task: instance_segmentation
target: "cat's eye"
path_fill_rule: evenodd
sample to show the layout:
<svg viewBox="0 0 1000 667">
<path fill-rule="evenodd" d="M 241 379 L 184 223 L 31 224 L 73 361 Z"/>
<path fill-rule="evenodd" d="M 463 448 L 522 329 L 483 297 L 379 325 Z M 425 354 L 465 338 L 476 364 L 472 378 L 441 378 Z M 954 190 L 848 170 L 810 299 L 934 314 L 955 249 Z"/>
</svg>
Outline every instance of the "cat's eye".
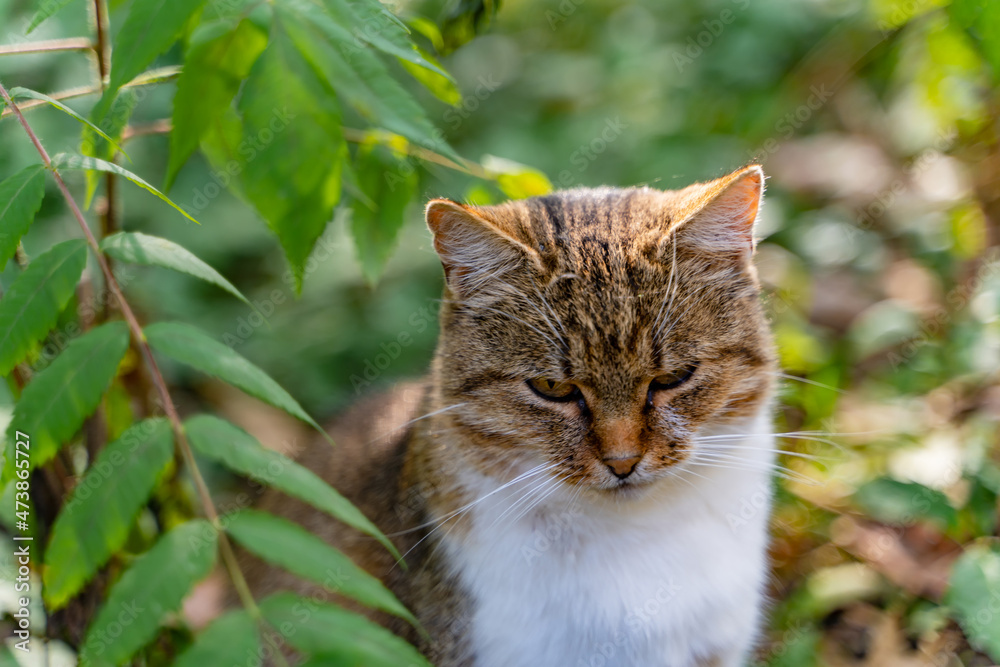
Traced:
<svg viewBox="0 0 1000 667">
<path fill-rule="evenodd" d="M 697 368 L 697 364 L 692 364 L 658 376 L 650 383 L 650 391 L 659 391 L 672 389 L 678 387 L 691 378 Z"/>
<path fill-rule="evenodd" d="M 579 399 L 581 395 L 579 389 L 572 383 L 555 380 L 548 378 L 534 378 L 527 381 L 528 386 L 538 395 L 543 398 L 551 401 L 562 402 L 566 402 Z"/>
</svg>

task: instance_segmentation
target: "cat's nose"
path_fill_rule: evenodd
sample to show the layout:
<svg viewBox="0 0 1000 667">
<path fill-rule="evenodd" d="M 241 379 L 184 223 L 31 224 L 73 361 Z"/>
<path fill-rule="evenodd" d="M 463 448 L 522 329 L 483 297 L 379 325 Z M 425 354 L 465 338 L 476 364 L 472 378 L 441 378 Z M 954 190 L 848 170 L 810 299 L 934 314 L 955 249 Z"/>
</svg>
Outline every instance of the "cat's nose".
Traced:
<svg viewBox="0 0 1000 667">
<path fill-rule="evenodd" d="M 615 475 L 620 479 L 625 479 L 632 473 L 642 457 L 637 454 L 632 456 L 609 458 L 604 458 L 603 461 L 611 471 Z"/>
</svg>

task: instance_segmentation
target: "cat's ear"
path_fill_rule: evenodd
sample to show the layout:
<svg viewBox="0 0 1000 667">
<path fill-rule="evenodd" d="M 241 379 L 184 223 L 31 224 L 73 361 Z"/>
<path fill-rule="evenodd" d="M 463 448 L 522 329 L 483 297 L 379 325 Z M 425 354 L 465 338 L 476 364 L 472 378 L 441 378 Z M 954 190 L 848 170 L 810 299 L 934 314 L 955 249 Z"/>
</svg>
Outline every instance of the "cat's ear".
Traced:
<svg viewBox="0 0 1000 667">
<path fill-rule="evenodd" d="M 673 232 L 671 242 L 694 253 L 719 259 L 732 259 L 748 261 L 754 249 L 753 229 L 760 211 L 764 190 L 765 175 L 760 165 L 751 165 L 717 180 L 692 185 L 677 193 L 679 213 Z"/>
<path fill-rule="evenodd" d="M 522 261 L 537 254 L 531 248 L 503 231 L 489 219 L 487 209 L 463 205 L 446 199 L 436 199 L 429 202 L 426 208 L 426 221 L 433 235 L 435 249 L 441 259 L 449 286 L 458 293 L 468 295 L 488 283 L 490 279 L 504 274 L 520 265 Z"/>
</svg>

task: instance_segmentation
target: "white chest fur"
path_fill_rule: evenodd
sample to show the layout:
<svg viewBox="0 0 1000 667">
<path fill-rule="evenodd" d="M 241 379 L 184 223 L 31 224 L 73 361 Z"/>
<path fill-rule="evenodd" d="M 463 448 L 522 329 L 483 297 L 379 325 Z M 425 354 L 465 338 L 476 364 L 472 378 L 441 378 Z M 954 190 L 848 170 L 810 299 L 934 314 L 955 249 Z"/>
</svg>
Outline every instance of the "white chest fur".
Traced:
<svg viewBox="0 0 1000 667">
<path fill-rule="evenodd" d="M 528 482 L 496 493 L 473 508 L 472 531 L 459 541 L 444 539 L 446 557 L 472 598 L 470 625 L 476 667 L 690 667 L 706 664 L 734 667 L 741 664 L 756 634 L 766 571 L 766 529 L 770 499 L 769 466 L 773 444 L 766 418 L 750 426 L 752 434 L 731 444 L 757 461 L 756 469 L 695 467 L 685 480 L 662 480 L 649 496 L 635 501 L 594 504 L 575 499 L 574 490 L 548 485 L 511 510 L 512 504 L 535 484 Z M 480 478 L 472 490 L 479 498 L 496 489 L 496 484 Z"/>
</svg>

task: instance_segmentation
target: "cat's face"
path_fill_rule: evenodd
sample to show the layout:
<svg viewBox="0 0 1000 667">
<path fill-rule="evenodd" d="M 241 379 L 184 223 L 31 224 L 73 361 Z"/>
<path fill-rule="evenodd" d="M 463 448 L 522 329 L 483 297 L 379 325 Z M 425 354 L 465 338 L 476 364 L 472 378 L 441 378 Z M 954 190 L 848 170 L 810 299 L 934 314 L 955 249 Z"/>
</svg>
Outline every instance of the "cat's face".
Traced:
<svg viewBox="0 0 1000 667">
<path fill-rule="evenodd" d="M 698 446 L 697 436 L 709 427 L 754 416 L 766 405 L 773 384 L 775 360 L 752 266 L 752 227 L 761 201 L 763 175 L 759 167 L 751 167 L 716 181 L 673 192 L 638 189 L 575 190 L 491 207 L 465 207 L 442 199 L 430 203 L 427 217 L 447 274 L 441 341 L 434 371 L 450 427 L 462 432 L 466 456 L 486 474 L 526 464 L 549 466 L 549 474 L 569 484 L 619 496 L 666 479 Z"/>
</svg>

